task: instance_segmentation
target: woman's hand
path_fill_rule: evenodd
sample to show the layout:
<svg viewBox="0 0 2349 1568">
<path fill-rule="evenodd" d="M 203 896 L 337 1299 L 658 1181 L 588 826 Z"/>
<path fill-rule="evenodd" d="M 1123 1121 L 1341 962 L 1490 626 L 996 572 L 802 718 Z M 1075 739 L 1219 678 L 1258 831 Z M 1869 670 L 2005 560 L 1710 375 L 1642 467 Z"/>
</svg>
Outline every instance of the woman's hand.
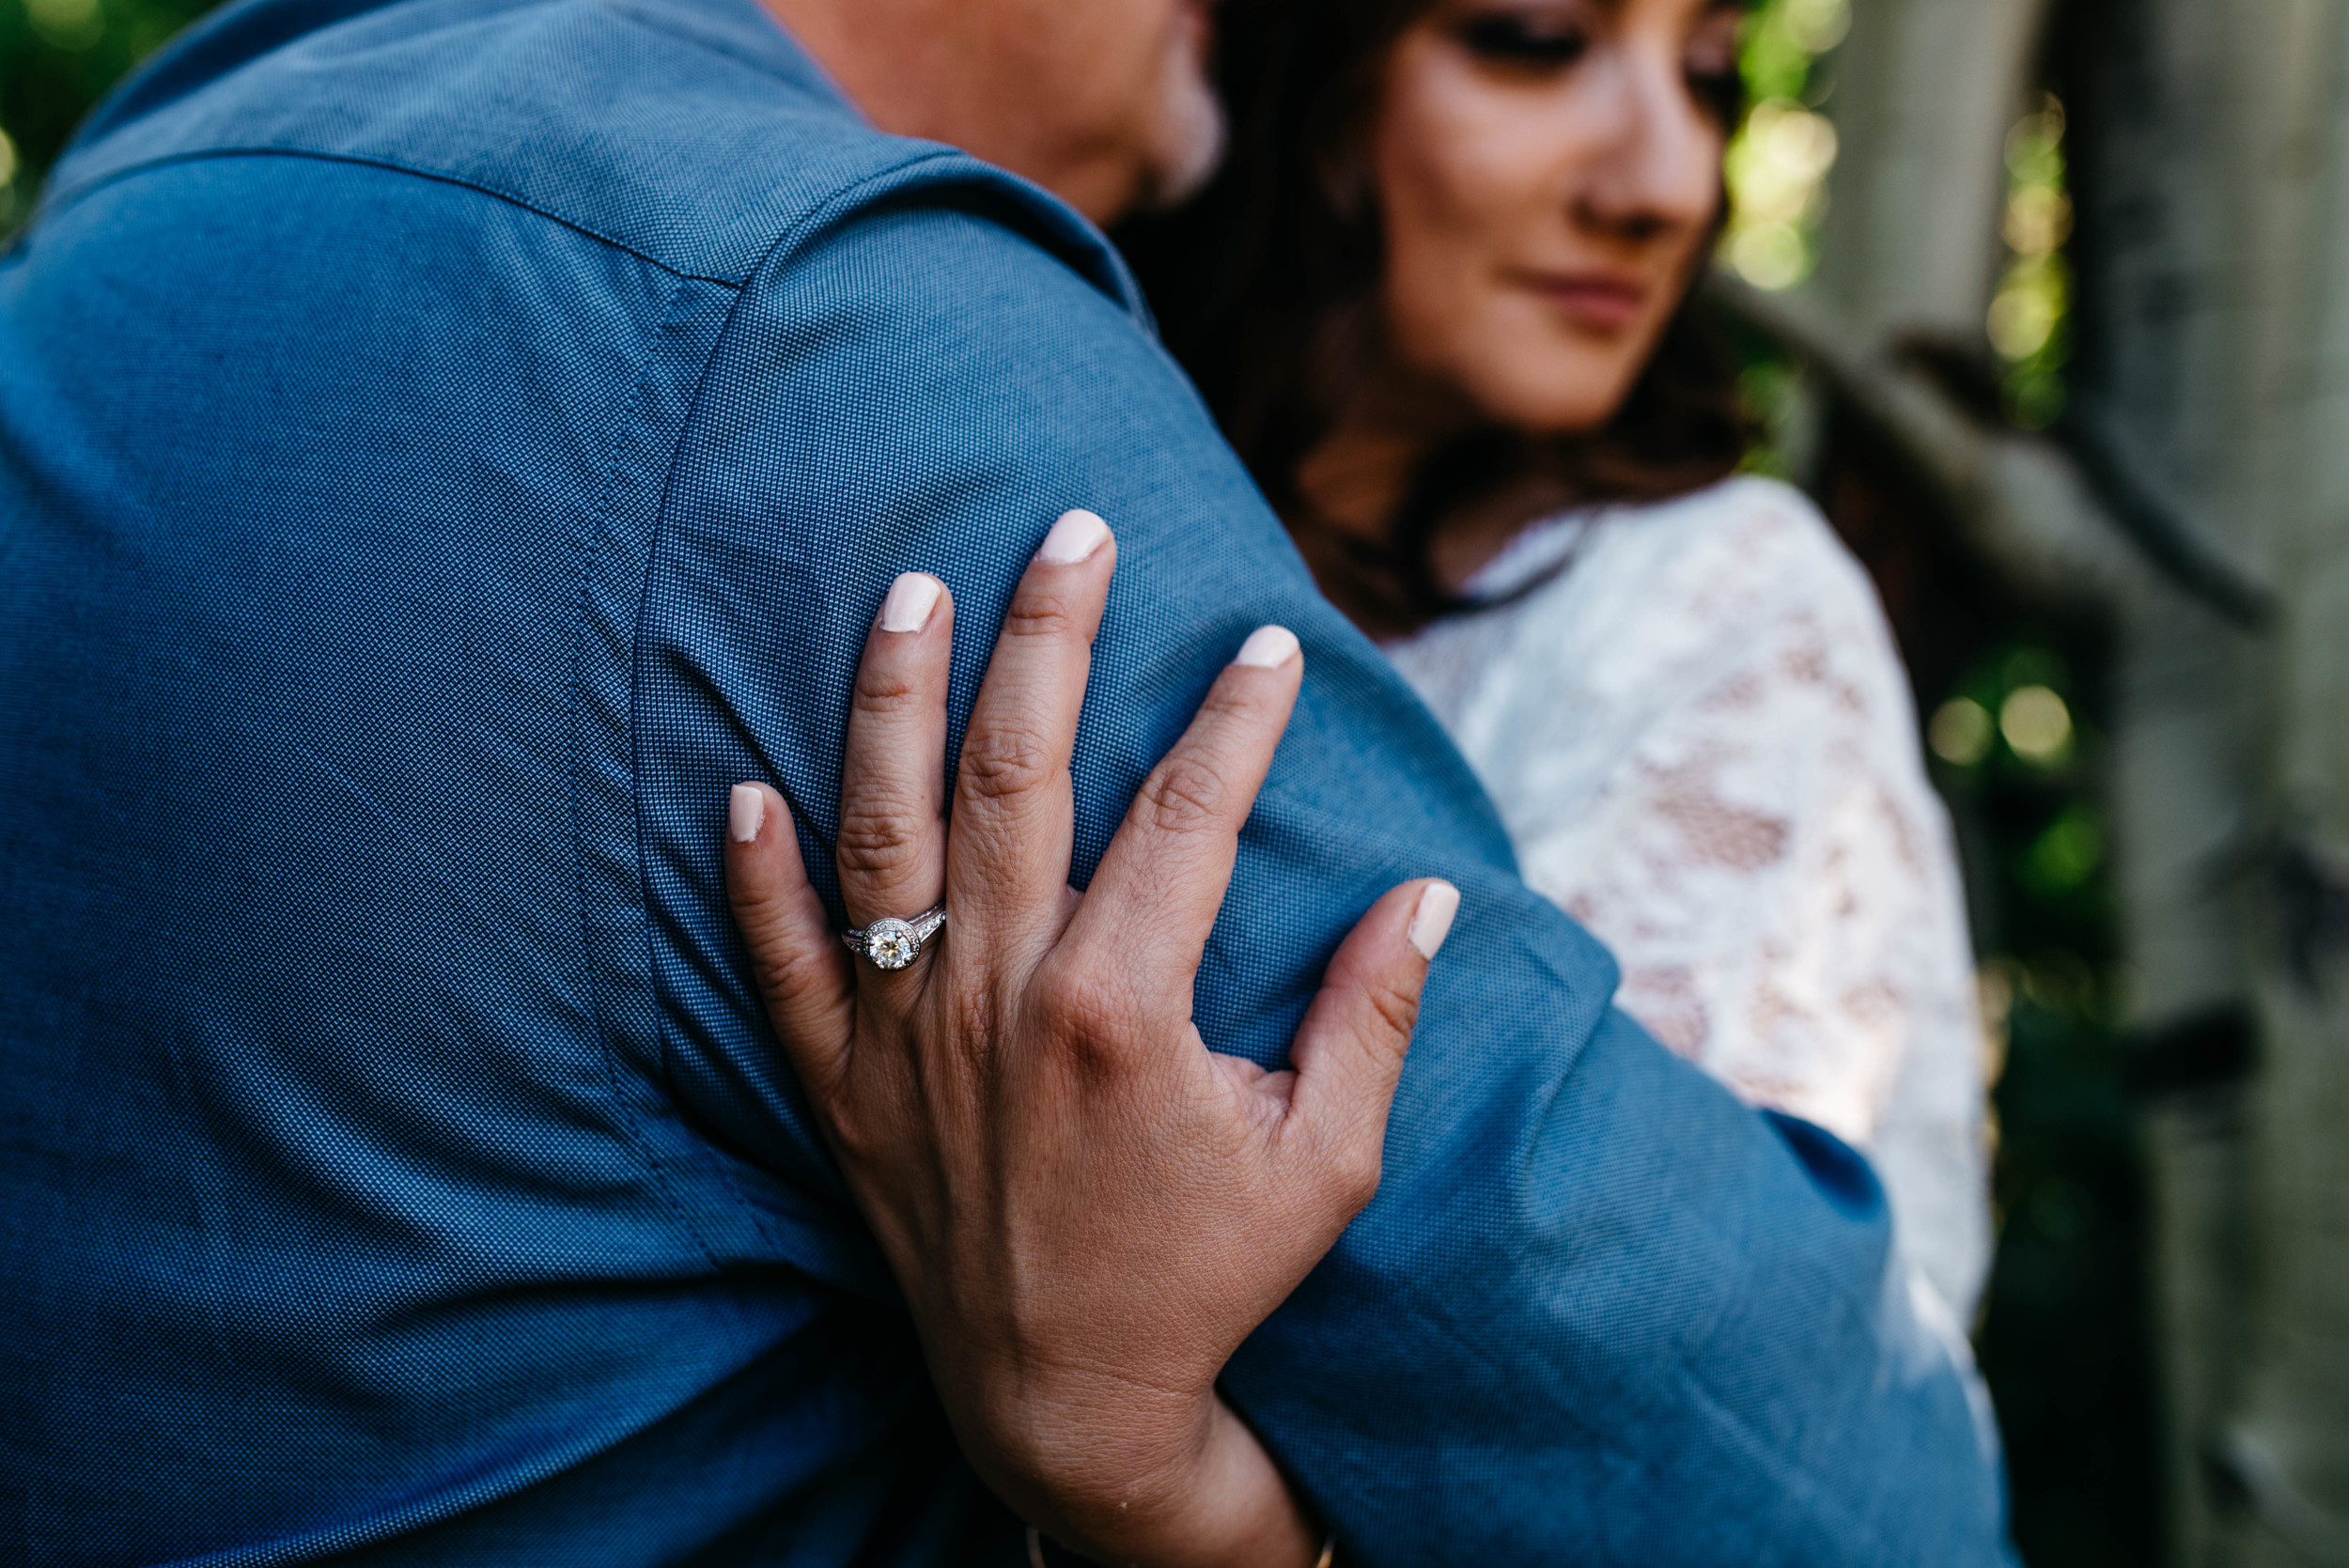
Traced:
<svg viewBox="0 0 2349 1568">
<path fill-rule="evenodd" d="M 1061 1540 L 1104 1560 L 1175 1564 L 1312 1562 L 1321 1543 L 1264 1452 L 1214 1390 L 1219 1372 L 1240 1343 L 1300 1281 L 1376 1190 L 1387 1117 L 1427 968 L 1458 904 L 1448 883 L 1410 882 L 1380 899 L 1338 951 L 1281 1074 L 1207 1049 L 1191 1021 L 1191 986 L 1252 808 L 1301 683 L 1297 639 L 1276 627 L 1258 630 L 1221 674 L 1191 727 L 1150 777 L 1081 897 L 1066 886 L 1073 837 L 1071 748 L 1116 551 L 1099 519 L 1073 512 L 1057 523 L 1018 588 L 966 733 L 950 821 L 942 815 L 952 601 L 937 579 L 908 573 L 891 588 L 860 668 L 846 749 L 837 862 L 849 919 L 911 918 L 943 899 L 947 924 L 908 969 L 890 973 L 849 956 L 807 882 L 783 799 L 763 784 L 738 785 L 730 807 L 729 889 L 775 1029 L 910 1303 L 933 1376 L 968 1456 L 1004 1498 Z"/>
</svg>

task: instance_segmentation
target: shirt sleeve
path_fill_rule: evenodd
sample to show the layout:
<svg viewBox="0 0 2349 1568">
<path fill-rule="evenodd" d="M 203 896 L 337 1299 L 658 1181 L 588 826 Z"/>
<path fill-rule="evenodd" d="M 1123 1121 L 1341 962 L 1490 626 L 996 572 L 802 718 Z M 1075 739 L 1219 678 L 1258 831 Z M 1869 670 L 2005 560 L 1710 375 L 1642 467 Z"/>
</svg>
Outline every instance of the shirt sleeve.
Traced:
<svg viewBox="0 0 2349 1568">
<path fill-rule="evenodd" d="M 1884 1201 L 1865 1164 L 1824 1134 L 1749 1110 L 1610 1007 L 1614 966 L 1591 938 L 1519 881 L 1504 833 L 1462 760 L 1381 655 L 1327 605 L 1190 390 L 1140 321 L 1115 264 L 1074 218 L 973 165 L 937 163 L 852 195 L 780 244 L 744 292 L 709 366 L 672 474 L 637 638 L 635 703 L 645 884 L 673 1076 L 697 1124 L 741 1155 L 739 1192 L 781 1262 L 847 1279 L 846 1210 L 747 988 L 720 899 L 718 813 L 731 780 L 764 772 L 791 796 L 814 868 L 828 868 L 848 687 L 868 622 L 895 572 L 936 571 L 957 596 L 952 740 L 958 738 L 1012 584 L 1055 516 L 1084 505 L 1115 526 L 1121 556 L 1079 732 L 1076 881 L 1087 880 L 1135 789 L 1250 629 L 1271 621 L 1294 628 L 1306 648 L 1305 690 L 1254 816 L 1197 986 L 1196 1021 L 1212 1047 L 1278 1064 L 1334 944 L 1381 892 L 1408 877 L 1444 876 L 1462 887 L 1463 909 L 1433 978 L 1391 1126 L 1382 1189 L 1323 1264 L 1227 1369 L 1227 1389 L 1358 1561 L 1851 1562 L 2001 1560 L 2000 1483 L 1948 1358 L 1913 1320 L 1889 1261 Z"/>
</svg>

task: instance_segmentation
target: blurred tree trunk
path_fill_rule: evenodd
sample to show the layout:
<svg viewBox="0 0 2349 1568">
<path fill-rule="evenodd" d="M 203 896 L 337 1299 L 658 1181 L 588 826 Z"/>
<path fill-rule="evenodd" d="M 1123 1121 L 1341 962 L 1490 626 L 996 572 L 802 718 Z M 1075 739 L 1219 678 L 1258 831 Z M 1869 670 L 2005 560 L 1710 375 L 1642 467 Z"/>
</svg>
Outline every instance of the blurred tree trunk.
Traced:
<svg viewBox="0 0 2349 1568">
<path fill-rule="evenodd" d="M 2117 773 L 2127 918 L 2150 1026 L 2224 1017 L 2223 1006 L 2248 994 L 2254 1003 L 2259 1068 L 2230 1081 L 2231 1052 L 2213 1051 L 2151 1115 L 2170 1385 L 2175 1560 L 2186 1563 L 2349 1563 L 2349 1011 L 2328 979 L 2328 844 L 2349 843 L 2349 143 L 2341 7 L 2330 0 L 2113 0 L 2079 12 L 2072 38 L 2083 119 L 2095 130 L 2083 171 L 2082 387 L 2124 438 L 2146 475 L 2280 590 L 2275 634 L 2248 640 L 2178 594 L 2148 595 L 2126 606 Z"/>
<path fill-rule="evenodd" d="M 2186 580 L 2123 550 L 2085 487 L 2046 450 L 1985 432 L 1968 449 L 1946 414 L 1903 417 L 1898 385 L 1880 400 L 1985 548 L 2027 585 L 2089 581 L 2118 638 L 2110 776 L 2125 939 L 2139 981 L 2133 1017 L 2165 1091 L 2147 1110 L 2173 1560 L 2183 1564 L 2349 1563 L 2349 971 L 2337 954 L 2349 932 L 2349 22 L 2341 0 L 2066 0 L 2052 22 L 2077 127 L 2080 355 L 2073 387 L 2139 484 L 2201 527 L 2218 552 L 2280 586 L 2272 628 L 2256 633 Z M 1996 274 L 2004 132 L 2035 98 L 2047 0 L 1858 0 L 1832 106 L 1843 140 L 1816 287 L 1855 365 L 1906 333 L 1977 341 Z M 1867 376 L 1850 372 L 1838 390 L 1867 392 Z"/>
<path fill-rule="evenodd" d="M 2047 0 L 1856 0 L 1852 26 L 1837 63 L 1832 112 L 1843 143 L 1823 237 L 1819 286 L 1848 327 L 1873 340 L 1917 330 L 1978 338 L 1999 257 L 1999 217 L 2006 190 L 2002 152 L 2005 132 L 2022 111 L 2028 76 Z"/>
<path fill-rule="evenodd" d="M 2279 93 L 2258 90 L 2274 6 L 2228 0 L 2115 0 L 2075 16 L 2076 111 L 2082 123 L 2079 395 L 2094 399 L 2155 484 L 2237 548 L 2254 551 L 2277 526 L 2269 454 L 2261 451 L 2289 305 L 2278 295 L 2273 225 L 2304 196 L 2273 161 Z M 2196 1020 L 2240 1017 L 2255 956 L 2241 938 L 2258 892 L 2235 875 L 2261 817 L 2259 669 L 2264 656 L 2183 596 L 2153 593 L 2125 603 L 2116 694 L 2114 791 L 2124 918 L 2141 985 L 2136 1021 L 2155 1038 L 2192 1041 Z M 2149 1107 L 2146 1121 L 2155 1214 L 2155 1281 L 2162 1336 L 2171 1560 L 2182 1565 L 2246 1560 L 2227 1540 L 2232 1517 L 2214 1514 L 2211 1466 L 2243 1386 L 2253 1199 L 2248 1090 L 2239 1075 L 2189 1071 Z"/>
</svg>

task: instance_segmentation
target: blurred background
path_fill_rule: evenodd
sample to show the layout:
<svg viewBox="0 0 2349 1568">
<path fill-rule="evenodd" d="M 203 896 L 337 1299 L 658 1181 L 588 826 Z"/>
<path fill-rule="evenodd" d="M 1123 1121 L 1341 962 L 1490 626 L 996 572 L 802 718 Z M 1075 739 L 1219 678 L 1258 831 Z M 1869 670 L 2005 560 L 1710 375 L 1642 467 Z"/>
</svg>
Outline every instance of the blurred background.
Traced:
<svg viewBox="0 0 2349 1568">
<path fill-rule="evenodd" d="M 1961 831 L 1997 1087 L 1999 1256 L 1977 1344 L 2009 1443 L 2016 1540 L 2031 1566 L 2349 1564 L 2349 1016 L 2340 980 L 2349 934 L 2349 5 L 2341 0 L 1760 0 L 1743 35 L 1750 108 L 1729 161 L 1732 214 L 1710 290 L 1767 434 L 1749 461 L 1813 493 L 1879 584 L 1909 661 L 1933 767 Z M 0 236 L 21 226 L 71 128 L 117 79 L 209 7 L 204 0 L 0 0 Z"/>
</svg>

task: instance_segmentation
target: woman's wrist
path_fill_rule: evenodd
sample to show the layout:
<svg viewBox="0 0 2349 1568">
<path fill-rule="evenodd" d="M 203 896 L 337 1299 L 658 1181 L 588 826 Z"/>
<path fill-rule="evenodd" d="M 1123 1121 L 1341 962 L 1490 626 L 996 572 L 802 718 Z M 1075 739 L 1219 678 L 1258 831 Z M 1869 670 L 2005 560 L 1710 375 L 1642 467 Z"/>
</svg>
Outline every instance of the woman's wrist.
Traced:
<svg viewBox="0 0 2349 1568">
<path fill-rule="evenodd" d="M 1074 1554 L 1103 1563 L 1134 1563 L 1144 1568 L 1315 1568 L 1324 1539 L 1263 1443 L 1214 1389 L 1151 1388 L 1111 1375 L 1061 1369 L 1042 1376 L 1029 1367 L 1006 1378 L 977 1377 L 985 1394 L 966 1383 L 966 1398 L 947 1401 L 978 1420 L 963 1426 L 963 1444 L 983 1476 L 1012 1506 Z"/>
<path fill-rule="evenodd" d="M 1206 1568 L 1210 1565 L 1293 1565 L 1297 1568 L 1314 1568 L 1322 1549 L 1322 1533 L 1258 1438 L 1220 1396 L 1212 1402 L 1210 1438 L 1189 1478 L 1186 1498 L 1176 1514 L 1181 1531 L 1174 1538 L 1190 1549 L 1162 1559 L 1172 1568 Z"/>
<path fill-rule="evenodd" d="M 1315 1568 L 1325 1538 L 1257 1437 L 1221 1397 L 1209 1392 L 1190 1410 L 1179 1414 L 1155 1394 L 1135 1399 L 1129 1389 L 1110 1400 L 1091 1388 L 1019 1413 L 1008 1424 L 1024 1432 L 1018 1456 L 1002 1452 L 997 1461 L 1018 1473 L 999 1480 L 999 1486 L 1054 1540 L 1093 1561 L 1164 1568 Z"/>
</svg>

